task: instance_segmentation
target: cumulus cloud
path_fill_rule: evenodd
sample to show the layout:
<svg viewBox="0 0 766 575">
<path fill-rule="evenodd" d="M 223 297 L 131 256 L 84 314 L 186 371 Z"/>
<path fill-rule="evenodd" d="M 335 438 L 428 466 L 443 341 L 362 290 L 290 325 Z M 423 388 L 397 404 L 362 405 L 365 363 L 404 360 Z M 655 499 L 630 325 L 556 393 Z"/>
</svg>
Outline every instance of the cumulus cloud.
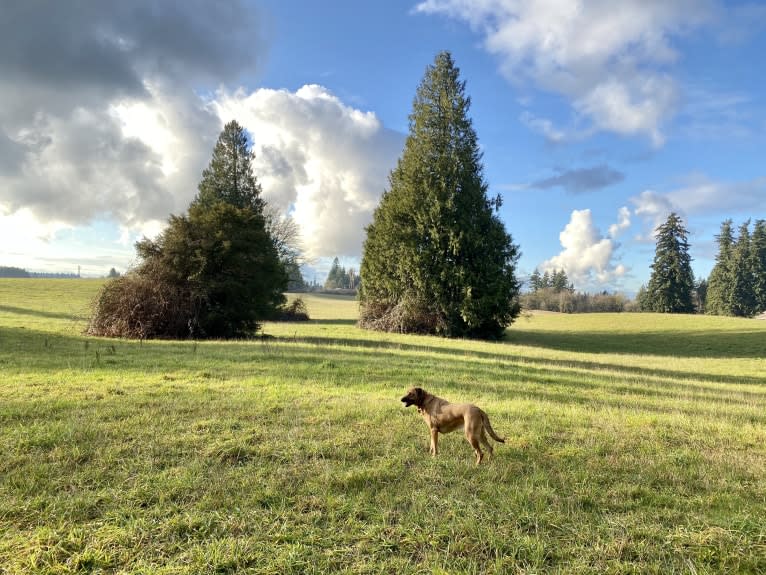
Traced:
<svg viewBox="0 0 766 575">
<path fill-rule="evenodd" d="M 300 227 L 304 246 L 309 257 L 332 257 L 338 255 L 360 255 L 364 235 L 364 228 L 371 220 L 372 214 L 387 183 L 387 177 L 403 147 L 404 135 L 384 127 L 374 113 L 362 111 L 347 105 L 325 87 L 309 84 L 296 91 L 261 89 L 248 93 L 241 90 L 233 93 L 219 92 L 214 105 L 222 121 L 235 117 L 251 134 L 256 157 L 255 172 L 262 185 L 265 199 L 290 213 Z"/>
<path fill-rule="evenodd" d="M 237 1 L 220 6 L 197 0 L 176 4 L 140 0 L 124 3 L 85 0 L 77 3 L 5 2 L 0 23 L 0 68 L 4 77 L 0 89 L 0 201 L 8 219 L 15 213 L 30 214 L 42 224 L 55 220 L 70 225 L 83 225 L 97 218 L 110 218 L 124 226 L 139 228 L 152 220 L 164 220 L 170 212 L 183 210 L 195 193 L 196 184 L 220 126 L 219 120 L 194 90 L 207 84 L 237 81 L 241 74 L 252 69 L 263 44 L 249 7 Z"/>
<path fill-rule="evenodd" d="M 615 282 L 625 275 L 628 270 L 623 264 L 614 262 L 615 252 L 619 245 L 616 241 L 616 235 L 630 225 L 629 212 L 626 208 L 621 208 L 618 216 L 620 222 L 610 227 L 610 236 L 604 237 L 596 227 L 590 210 L 573 210 L 570 220 L 559 236 L 563 250 L 559 254 L 544 262 L 541 267 L 548 271 L 563 269 L 569 278 L 578 289 L 587 289 Z"/>
<path fill-rule="evenodd" d="M 657 147 L 663 144 L 662 124 L 672 115 L 676 104 L 678 89 L 674 80 L 666 71 L 679 57 L 672 43 L 673 38 L 706 22 L 715 10 L 712 2 L 707 0 L 683 0 L 663 2 L 591 0 L 580 2 L 565 0 L 427 0 L 417 5 L 416 11 L 441 14 L 464 21 L 483 36 L 485 49 L 499 58 L 502 72 L 513 82 L 532 82 L 542 89 L 563 95 L 569 99 L 575 111 L 589 120 L 595 129 L 626 135 L 644 135 Z"/>
<path fill-rule="evenodd" d="M 543 179 L 536 182 L 532 183 L 530 187 L 538 189 L 546 189 L 558 187 L 562 188 L 571 193 L 577 194 L 589 192 L 605 188 L 620 182 L 624 180 L 624 174 L 605 165 L 562 171 L 559 175 Z"/>
</svg>

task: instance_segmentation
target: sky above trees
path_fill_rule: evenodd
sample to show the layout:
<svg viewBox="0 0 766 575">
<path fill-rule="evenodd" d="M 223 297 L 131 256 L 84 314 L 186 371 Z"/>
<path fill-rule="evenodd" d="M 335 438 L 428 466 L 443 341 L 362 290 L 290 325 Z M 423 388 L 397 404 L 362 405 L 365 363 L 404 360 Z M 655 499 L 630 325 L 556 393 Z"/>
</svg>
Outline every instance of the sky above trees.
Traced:
<svg viewBox="0 0 766 575">
<path fill-rule="evenodd" d="M 715 236 L 724 218 L 736 221 L 766 216 L 766 175 L 763 162 L 766 117 L 760 55 L 766 52 L 766 4 L 699 0 L 637 1 L 427 0 L 298 2 L 273 0 L 212 3 L 201 0 L 180 3 L 83 1 L 76 4 L 0 1 L 0 264 L 49 271 L 70 271 L 81 265 L 84 274 L 105 275 L 112 266 L 123 270 L 135 259 L 134 240 L 158 233 L 170 213 L 183 213 L 193 196 L 222 124 L 235 117 L 250 133 L 256 157 L 254 167 L 266 200 L 292 214 L 302 230 L 306 252 L 315 260 L 306 280 L 323 280 L 334 257 L 357 269 L 365 228 L 402 150 L 416 85 L 437 51 L 450 49 L 472 100 L 471 114 L 481 147 L 490 196 L 503 196 L 502 219 L 522 251 L 518 272 L 521 278 L 536 269 L 564 269 L 577 289 L 635 291 L 648 280 L 654 249 L 653 229 L 675 210 L 686 222 L 695 276 L 707 277 L 715 261 Z"/>
</svg>

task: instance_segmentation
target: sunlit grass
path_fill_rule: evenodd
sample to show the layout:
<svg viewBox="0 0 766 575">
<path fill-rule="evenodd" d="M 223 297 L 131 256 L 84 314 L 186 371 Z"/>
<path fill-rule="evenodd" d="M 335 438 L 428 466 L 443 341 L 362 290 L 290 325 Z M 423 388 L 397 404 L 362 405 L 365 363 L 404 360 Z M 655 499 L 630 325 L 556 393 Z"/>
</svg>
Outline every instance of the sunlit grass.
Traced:
<svg viewBox="0 0 766 575">
<path fill-rule="evenodd" d="M 0 289 L 0 573 L 138 573 L 758 573 L 766 571 L 766 322 L 720 318 L 617 314 L 585 316 L 535 315 L 520 318 L 503 342 L 493 343 L 367 332 L 355 328 L 356 303 L 350 298 L 305 295 L 312 322 L 265 324 L 268 337 L 246 342 L 139 342 L 83 337 L 84 314 L 99 282 L 5 280 Z M 416 414 L 397 400 L 412 383 L 453 400 L 477 401 L 491 416 L 494 428 L 508 439 L 486 466 L 475 468 L 470 447 L 458 433 L 444 437 L 438 459 L 428 457 L 428 432 Z"/>
</svg>

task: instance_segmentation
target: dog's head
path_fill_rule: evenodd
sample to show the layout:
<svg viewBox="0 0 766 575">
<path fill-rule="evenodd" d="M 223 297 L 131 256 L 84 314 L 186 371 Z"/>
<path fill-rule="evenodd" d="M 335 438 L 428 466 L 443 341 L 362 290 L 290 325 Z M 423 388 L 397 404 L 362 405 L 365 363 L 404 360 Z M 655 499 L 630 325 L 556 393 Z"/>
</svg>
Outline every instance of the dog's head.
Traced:
<svg viewBox="0 0 766 575">
<path fill-rule="evenodd" d="M 424 400 L 425 402 L 426 392 L 422 388 L 416 387 L 412 387 L 407 393 L 401 400 L 405 405 L 407 407 L 414 405 L 418 407 L 422 407 Z"/>
</svg>

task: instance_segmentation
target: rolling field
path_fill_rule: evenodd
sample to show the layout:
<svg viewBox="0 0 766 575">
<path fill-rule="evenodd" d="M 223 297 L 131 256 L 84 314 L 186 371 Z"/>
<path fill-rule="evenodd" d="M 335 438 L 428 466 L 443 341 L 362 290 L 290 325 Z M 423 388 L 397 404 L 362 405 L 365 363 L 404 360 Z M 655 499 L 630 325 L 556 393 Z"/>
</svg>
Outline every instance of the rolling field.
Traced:
<svg viewBox="0 0 766 575">
<path fill-rule="evenodd" d="M 111 341 L 82 335 L 90 301 L 102 283 L 95 280 L 0 280 L 0 573 L 274 573 L 478 573 L 766 573 L 766 321 L 646 314 L 524 315 L 509 330 L 505 341 L 494 343 L 365 332 L 355 327 L 356 303 L 347 297 L 304 296 L 313 320 L 307 323 L 267 323 L 264 338 L 243 342 Z M 428 456 L 428 430 L 412 408 L 404 409 L 398 398 L 413 384 L 451 400 L 476 402 L 489 413 L 494 429 L 506 439 L 486 465 L 476 467 L 471 449 L 460 432 L 440 437 L 440 456 Z"/>
</svg>

